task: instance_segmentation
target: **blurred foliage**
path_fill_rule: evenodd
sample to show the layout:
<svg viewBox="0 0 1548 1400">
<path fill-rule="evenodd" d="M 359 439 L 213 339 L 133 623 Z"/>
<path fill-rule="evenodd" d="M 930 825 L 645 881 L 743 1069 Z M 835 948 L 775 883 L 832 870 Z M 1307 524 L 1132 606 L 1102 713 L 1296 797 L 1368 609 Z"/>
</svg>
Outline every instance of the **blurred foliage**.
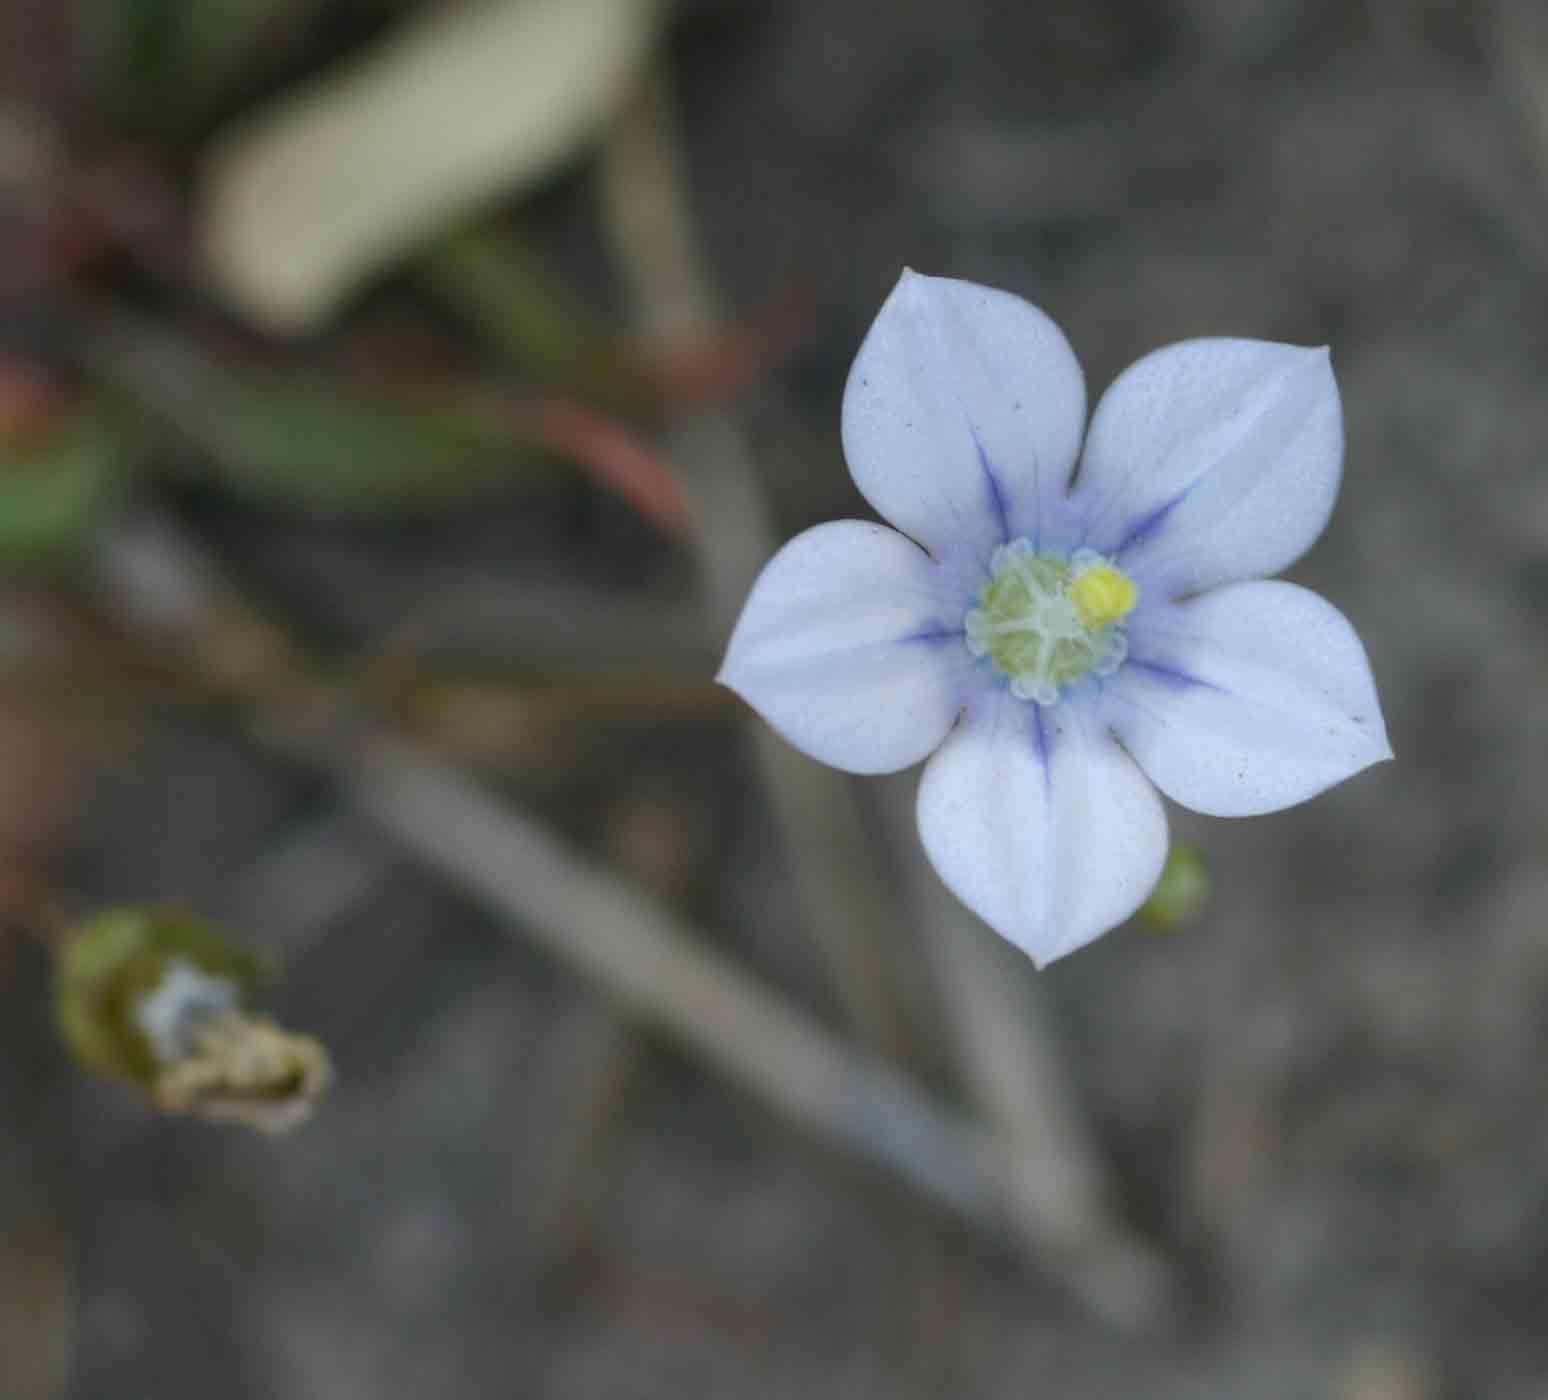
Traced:
<svg viewBox="0 0 1548 1400">
<path fill-rule="evenodd" d="M 438 505 L 463 496 L 470 490 L 535 469 L 548 471 L 553 463 L 513 439 L 513 432 L 496 415 L 477 413 L 422 392 L 411 395 L 374 392 L 311 375 L 239 374 L 212 370 L 206 374 L 199 400 L 184 412 L 183 425 L 196 424 L 211 467 L 223 483 L 239 493 L 267 503 L 332 512 L 369 512 Z"/>
<path fill-rule="evenodd" d="M 150 140 L 181 141 L 198 136 L 247 89 L 294 65 L 320 31 L 346 30 L 368 35 L 385 20 L 412 9 L 422 0 L 350 0 L 343 6 L 328 0 L 78 0 L 72 7 L 73 32 L 92 97 L 93 118 L 120 133 L 133 133 Z"/>
<path fill-rule="evenodd" d="M 411 255 L 469 201 L 521 193 L 557 165 L 582 153 L 626 90 L 665 14 L 658 0 L 483 0 L 416 6 L 393 0 L 340 8 L 317 0 L 87 0 L 63 21 L 64 47 L 37 53 L 74 64 L 70 99 L 7 108 L 0 188 L 0 259 L 12 270 L 0 293 L 60 298 L 55 335 L 89 381 L 86 403 L 47 436 L 0 448 L 0 566 L 44 563 L 81 545 L 141 453 L 145 420 L 172 426 L 195 448 L 199 471 L 254 502 L 329 513 L 412 511 L 454 503 L 473 491 L 575 465 L 670 532 L 687 529 L 675 482 L 633 429 L 593 410 L 649 416 L 671 389 L 677 362 L 602 329 L 515 240 L 471 228 L 427 262 L 433 282 L 521 379 L 515 386 L 459 381 L 445 371 L 360 376 L 292 365 L 233 347 L 206 314 L 186 315 L 213 287 L 273 331 L 300 324 L 254 302 L 218 251 L 233 239 L 282 280 L 304 275 L 313 236 L 342 262 L 306 319 L 316 326 L 361 275 Z M 243 118 L 242 99 L 307 55 L 323 61 Z M 334 361 L 358 359 L 356 328 L 342 325 Z M 749 364 L 743 354 L 703 346 L 705 364 Z M 208 176 L 189 203 L 190 150 Z M 451 344 L 438 345 L 436 364 L 462 362 Z M 529 380 L 564 400 L 535 402 Z M 445 178 L 468 181 L 464 198 L 443 185 Z"/>
<path fill-rule="evenodd" d="M 474 327 L 494 349 L 544 381 L 560 384 L 583 397 L 626 412 L 658 408 L 664 396 L 660 361 L 639 352 L 607 333 L 589 312 L 563 293 L 551 272 L 523 241 L 507 233 L 472 229 L 444 242 L 425 260 L 421 277 Z"/>
<path fill-rule="evenodd" d="M 729 691 L 706 678 L 663 675 L 644 671 L 586 676 L 555 676 L 437 673 L 418 667 L 394 676 L 388 668 L 375 678 L 379 701 L 405 731 L 431 743 L 436 750 L 466 764 L 529 777 L 573 769 L 599 727 L 627 730 L 630 725 L 658 726 L 675 721 L 712 722 L 734 716 L 737 704 Z"/>
<path fill-rule="evenodd" d="M 263 54 L 294 40 L 322 4 L 320 0 L 97 0 L 77 6 L 76 26 L 95 85 L 100 115 L 122 128 L 172 136 L 204 117 L 228 86 L 246 74 Z"/>
<path fill-rule="evenodd" d="M 60 696 L 31 677 L 12 674 L 19 668 L 7 649 L 5 677 L 0 686 L 0 932 L 0 945 L 6 932 L 38 927 L 51 901 L 51 867 L 57 850 L 73 825 L 84 790 L 96 736 L 88 732 L 80 711 L 87 702 L 72 688 Z M 4 618 L 7 631 L 14 618 Z"/>
<path fill-rule="evenodd" d="M 58 1400 L 69 1392 L 77 1335 L 77 1304 L 75 1280 L 79 1249 L 67 1228 L 45 1205 L 18 1212 L 13 1199 L 0 1217 L 0 1353 L 5 1365 L 0 1391 L 5 1400 Z"/>
<path fill-rule="evenodd" d="M 123 415 L 113 413 L 102 401 L 92 401 L 54 416 L 42 427 L 0 447 L 0 567 L 50 564 L 78 553 L 104 511 L 118 495 L 133 455 Z"/>
<path fill-rule="evenodd" d="M 593 315 L 505 223 L 458 224 L 497 199 L 522 196 L 588 149 L 625 98 L 669 11 L 663 0 L 356 0 L 85 0 L 50 18 L 43 0 L 31 0 L 0 67 L 12 90 L 0 112 L 0 311 L 15 313 L 0 344 L 0 560 L 13 604 L 34 590 L 50 598 L 38 636 L 7 660 L 19 749 L 45 751 L 27 736 L 67 723 L 69 764 L 22 765 L 2 800 L 18 822 L 0 833 L 0 909 L 29 929 L 48 926 L 53 902 L 49 864 L 64 819 L 21 820 L 74 809 L 81 774 L 156 701 L 293 706 L 371 684 L 299 652 L 285 623 L 221 618 L 191 656 L 104 623 L 74 569 L 119 505 L 177 475 L 266 507 L 332 515 L 433 510 L 478 492 L 577 468 L 667 534 L 686 535 L 689 516 L 674 474 L 643 433 L 670 404 L 719 394 L 757 373 L 789 339 L 787 311 L 682 348 L 640 345 Z M 185 1045 L 175 1084 L 138 1014 L 177 969 L 232 986 L 232 1008 L 243 1009 L 261 968 L 215 926 L 186 910 L 159 907 L 102 913 L 57 939 L 57 1015 L 63 1039 L 83 1067 L 136 1084 L 165 1106 L 219 1116 L 267 1095 L 290 1066 L 311 1095 L 326 1078 L 326 1059 L 248 1018 Z M 641 714 L 723 715 L 724 692 L 667 676 L 435 675 L 412 663 L 386 703 L 399 724 L 481 764 L 521 770 L 585 748 L 589 731 Z M 400 269 L 453 315 L 420 317 L 388 344 L 379 327 L 336 314 L 359 286 Z M 302 353 L 272 337 L 317 332 Z"/>
</svg>

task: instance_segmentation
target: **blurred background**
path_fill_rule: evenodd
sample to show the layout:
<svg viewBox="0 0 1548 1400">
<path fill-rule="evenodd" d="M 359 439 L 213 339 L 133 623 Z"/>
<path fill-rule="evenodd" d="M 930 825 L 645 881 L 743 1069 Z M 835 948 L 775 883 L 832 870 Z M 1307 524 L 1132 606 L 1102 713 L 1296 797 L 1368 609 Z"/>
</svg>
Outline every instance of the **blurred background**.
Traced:
<svg viewBox="0 0 1548 1400">
<path fill-rule="evenodd" d="M 1548 667 L 1548 23 L 1533 0 L 917 0 L 691 0 L 3 0 L 0 43 L 0 1397 L 828 1396 L 1309 1397 L 1393 1400 L 1548 1396 L 1548 791 L 1543 778 Z M 1330 530 L 1294 574 L 1347 612 L 1369 648 L 1398 759 L 1295 811 L 1240 824 L 1172 816 L 1188 857 L 1145 916 L 1037 977 L 940 893 L 908 836 L 912 775 L 855 786 L 784 750 L 709 680 L 751 574 L 792 531 L 864 509 L 843 468 L 836 426 L 845 370 L 902 265 L 1019 291 L 1066 327 L 1096 391 L 1145 350 L 1205 333 L 1331 344 L 1347 413 L 1346 485 Z M 154 1084 L 111 1081 L 56 1028 L 54 964 L 93 911 L 189 909 L 281 969 L 263 1006 L 328 1049 L 336 1080 L 306 1125 L 283 1136 L 156 1111 Z M 313 1099 L 291 1078 L 259 1097 Z"/>
</svg>

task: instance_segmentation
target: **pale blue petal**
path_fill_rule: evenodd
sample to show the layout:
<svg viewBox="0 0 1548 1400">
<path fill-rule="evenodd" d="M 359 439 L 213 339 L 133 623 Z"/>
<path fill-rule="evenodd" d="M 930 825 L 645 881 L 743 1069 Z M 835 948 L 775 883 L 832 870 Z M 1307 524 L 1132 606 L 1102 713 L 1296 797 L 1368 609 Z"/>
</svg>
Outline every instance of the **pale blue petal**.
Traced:
<svg viewBox="0 0 1548 1400">
<path fill-rule="evenodd" d="M 1206 339 L 1171 345 L 1140 360 L 1116 380 L 1096 405 L 1072 502 L 1086 519 L 1086 543 L 1099 552 L 1120 557 L 1124 569 L 1162 580 L 1173 597 L 1227 582 L 1276 574 L 1300 556 L 1323 531 L 1338 491 L 1343 445 L 1340 402 L 1327 351 L 1254 340 Z"/>
<path fill-rule="evenodd" d="M 840 521 L 814 527 L 789 542 L 765 568 L 753 588 L 732 637 L 718 679 L 738 693 L 793 745 L 827 764 L 856 773 L 884 773 L 908 767 L 936 748 L 955 720 L 960 703 L 960 683 L 970 661 L 961 637 L 961 601 L 952 599 L 939 569 L 919 547 L 894 531 L 871 523 Z"/>
<path fill-rule="evenodd" d="M 882 516 L 942 558 L 962 552 L 983 561 L 994 547 L 1019 534 L 1037 538 L 1044 515 L 1061 507 L 1084 427 L 1085 396 L 1082 372 L 1063 333 L 1043 312 L 1012 294 L 956 280 L 932 278 L 905 272 L 866 337 L 849 376 L 843 407 L 843 442 L 851 472 L 860 491 Z"/>
<path fill-rule="evenodd" d="M 1014 699 L 1002 691 L 974 706 L 925 768 L 918 799 L 918 824 L 925 849 L 945 884 L 986 922 L 1043 966 L 1096 938 L 1132 915 L 1159 879 L 1167 849 L 1166 821 L 1159 797 L 1132 760 L 1080 705 L 1070 703 L 1044 708 Z"/>
<path fill-rule="evenodd" d="M 1392 755 L 1366 654 L 1352 627 L 1337 609 L 1309 590 L 1280 581 L 1258 581 L 1222 587 L 1147 618 L 1145 628 L 1131 630 L 1129 661 L 1104 684 L 1108 723 L 1158 788 L 1183 806 L 1211 815 L 1240 816 L 1269 812 L 1296 804 Z"/>
</svg>

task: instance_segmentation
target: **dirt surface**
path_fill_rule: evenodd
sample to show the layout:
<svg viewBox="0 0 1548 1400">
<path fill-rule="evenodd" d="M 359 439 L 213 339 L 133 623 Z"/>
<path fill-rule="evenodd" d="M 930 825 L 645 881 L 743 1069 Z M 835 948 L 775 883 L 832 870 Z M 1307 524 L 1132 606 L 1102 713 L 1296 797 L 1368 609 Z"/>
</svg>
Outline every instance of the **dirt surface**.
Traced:
<svg viewBox="0 0 1548 1400">
<path fill-rule="evenodd" d="M 1331 345 L 1349 431 L 1345 487 L 1328 534 L 1292 574 L 1346 611 L 1368 646 L 1398 759 L 1295 811 L 1236 824 L 1174 813 L 1174 829 L 1208 852 L 1217 894 L 1203 923 L 1175 935 L 1123 929 L 1043 975 L 1089 1117 L 1119 1176 L 1122 1212 L 1180 1265 L 1177 1319 L 1151 1336 L 1115 1336 L 1041 1271 L 782 1125 L 669 1048 L 612 1022 L 591 992 L 337 807 L 327 788 L 211 722 L 171 721 L 99 783 L 70 861 L 74 888 L 99 901 L 179 894 L 293 952 L 280 1007 L 334 1048 L 341 1082 L 315 1123 L 279 1143 L 157 1120 L 63 1067 L 42 1023 L 38 960 L 24 954 L 0 1004 L 8 1191 L 63 1224 L 76 1301 L 71 1396 L 564 1397 L 1158 1397 L 1538 1400 L 1548 1392 L 1548 793 L 1543 783 L 1548 642 L 1548 38 L 1529 6 L 1440 0 L 1055 0 L 1039 3 L 692 5 L 671 34 L 691 178 L 711 262 L 741 305 L 797 273 L 817 288 L 815 330 L 775 378 L 740 402 L 786 529 L 863 509 L 840 464 L 836 410 L 850 355 L 901 265 L 989 282 L 1029 295 L 1066 327 L 1096 390 L 1141 352 L 1188 336 L 1223 333 Z M 515 587 L 560 577 L 617 598 L 685 599 L 687 564 L 621 509 L 577 492 L 410 526 L 297 525 L 197 499 L 186 507 L 250 587 L 332 642 L 362 643 L 460 571 L 497 571 Z M 734 726 L 659 722 L 592 735 L 560 774 L 536 764 L 519 786 L 574 835 L 666 883 L 744 958 L 825 1015 L 833 1014 L 808 948 L 791 940 L 781 862 Z M 585 176 L 546 191 L 537 211 L 556 256 L 610 299 Z M 607 1106 L 598 1126 L 574 1120 L 588 1094 Z"/>
</svg>

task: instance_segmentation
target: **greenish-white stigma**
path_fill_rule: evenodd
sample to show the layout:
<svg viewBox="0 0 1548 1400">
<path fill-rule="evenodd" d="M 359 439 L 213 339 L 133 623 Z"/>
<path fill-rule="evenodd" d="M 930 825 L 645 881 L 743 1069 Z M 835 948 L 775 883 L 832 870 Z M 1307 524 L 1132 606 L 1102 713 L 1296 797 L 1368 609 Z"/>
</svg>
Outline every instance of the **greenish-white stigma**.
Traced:
<svg viewBox="0 0 1548 1400">
<path fill-rule="evenodd" d="M 990 560 L 990 576 L 964 620 L 966 643 L 973 656 L 987 657 L 1008 682 L 1013 696 L 1045 705 L 1057 703 L 1064 687 L 1088 675 L 1105 676 L 1115 671 L 1126 657 L 1128 645 L 1124 620 L 1138 601 L 1138 589 L 1131 579 L 1104 557 L 1085 548 L 1068 557 L 1036 551 L 1028 539 L 1019 538 L 997 548 Z"/>
</svg>

